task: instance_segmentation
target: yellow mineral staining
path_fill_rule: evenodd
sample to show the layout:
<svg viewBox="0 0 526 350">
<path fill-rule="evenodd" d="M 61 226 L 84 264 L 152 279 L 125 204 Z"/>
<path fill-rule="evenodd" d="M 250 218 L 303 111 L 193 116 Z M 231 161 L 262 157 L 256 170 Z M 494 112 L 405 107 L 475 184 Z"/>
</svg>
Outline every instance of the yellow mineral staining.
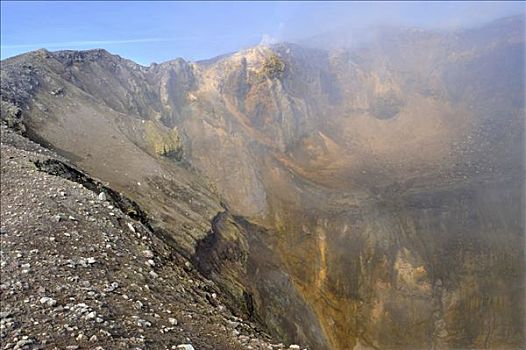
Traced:
<svg viewBox="0 0 526 350">
<path fill-rule="evenodd" d="M 424 294 L 431 293 L 431 286 L 428 280 L 427 272 L 424 266 L 415 264 L 416 259 L 412 255 L 405 247 L 398 254 L 394 267 L 398 274 L 398 278 L 397 282 L 399 287 L 411 292 L 418 292 Z"/>
<path fill-rule="evenodd" d="M 179 157 L 182 152 L 182 142 L 178 131 L 176 127 L 172 129 L 166 127 L 155 121 L 147 121 L 145 124 L 145 135 L 150 147 L 152 147 L 155 154 L 163 156 Z"/>
<path fill-rule="evenodd" d="M 320 221 L 317 225 L 309 227 L 314 237 L 312 242 L 296 249 L 296 254 L 290 254 L 290 246 L 284 245 L 280 246 L 281 254 L 286 264 L 296 276 L 303 276 L 303 278 L 294 278 L 293 282 L 318 317 L 319 322 L 329 344 L 329 348 L 338 349 L 354 349 L 358 335 L 356 317 L 358 310 L 358 301 L 336 293 L 328 287 L 330 256 L 330 233 L 326 222 Z M 282 233 L 291 229 L 281 217 L 282 221 L 278 226 Z M 310 257 L 316 257 L 317 264 L 306 267 L 304 263 Z M 301 226 L 296 229 L 302 230 Z"/>
<path fill-rule="evenodd" d="M 268 57 L 264 63 L 262 68 L 260 72 L 258 72 L 261 77 L 266 77 L 270 79 L 281 79 L 285 71 L 285 64 L 281 58 L 275 53 L 271 53 Z"/>
<path fill-rule="evenodd" d="M 317 290 L 321 290 L 325 283 L 327 276 L 327 255 L 326 257 L 327 249 L 326 234 L 324 229 L 320 227 L 317 228 L 319 254 L 320 264 L 318 274 L 316 281 Z"/>
</svg>

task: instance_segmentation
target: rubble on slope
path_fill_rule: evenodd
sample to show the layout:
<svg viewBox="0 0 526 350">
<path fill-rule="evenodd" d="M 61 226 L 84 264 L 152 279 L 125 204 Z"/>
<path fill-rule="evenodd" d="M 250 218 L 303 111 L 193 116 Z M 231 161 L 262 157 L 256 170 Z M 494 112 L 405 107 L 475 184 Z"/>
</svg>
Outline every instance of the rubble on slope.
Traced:
<svg viewBox="0 0 526 350">
<path fill-rule="evenodd" d="M 14 133 L 2 124 L 1 163 L 1 225 L 0 336 L 2 349 L 113 349 L 125 348 L 146 349 L 277 349 L 286 347 L 281 344 L 272 345 L 270 338 L 253 324 L 234 316 L 223 304 L 220 292 L 213 282 L 205 279 L 192 269 L 191 265 L 151 232 L 149 228 L 124 213 L 110 201 L 107 195 L 91 191 L 80 184 L 38 170 L 35 163 L 53 159 L 61 161 L 54 153 Z"/>
</svg>

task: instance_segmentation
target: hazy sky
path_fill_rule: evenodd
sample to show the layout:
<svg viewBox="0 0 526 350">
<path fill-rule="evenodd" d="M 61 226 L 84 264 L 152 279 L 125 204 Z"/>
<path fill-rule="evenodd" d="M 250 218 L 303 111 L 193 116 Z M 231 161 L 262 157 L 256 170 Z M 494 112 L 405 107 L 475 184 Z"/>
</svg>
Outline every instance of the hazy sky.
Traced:
<svg viewBox="0 0 526 350">
<path fill-rule="evenodd" d="M 333 30 L 349 30 L 377 24 L 395 24 L 437 28 L 447 28 L 474 25 L 509 15 L 525 13 L 525 4 L 520 2 L 313 2 L 105 2 L 16 2 L 1 0 L 1 57 L 4 58 L 39 48 L 46 48 L 50 50 L 102 48 L 145 65 L 181 57 L 192 60 L 205 59 L 270 40 L 295 41 Z"/>
</svg>

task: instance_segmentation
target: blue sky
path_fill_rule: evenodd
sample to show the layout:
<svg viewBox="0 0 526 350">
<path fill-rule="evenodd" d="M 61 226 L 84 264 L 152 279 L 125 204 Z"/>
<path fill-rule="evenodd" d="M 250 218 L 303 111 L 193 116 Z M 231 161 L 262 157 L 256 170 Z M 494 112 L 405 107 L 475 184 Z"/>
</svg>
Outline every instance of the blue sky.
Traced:
<svg viewBox="0 0 526 350">
<path fill-rule="evenodd" d="M 394 24 L 438 28 L 445 28 L 474 25 L 512 14 L 524 14 L 524 3 L 519 2 L 346 2 L 130 2 L 25 2 L 1 1 L 1 57 L 4 58 L 40 48 L 46 48 L 50 50 L 103 48 L 144 65 L 154 62 L 161 62 L 179 57 L 191 60 L 205 59 L 258 44 L 263 40 L 295 41 L 335 30 L 352 30 L 378 24 Z"/>
</svg>

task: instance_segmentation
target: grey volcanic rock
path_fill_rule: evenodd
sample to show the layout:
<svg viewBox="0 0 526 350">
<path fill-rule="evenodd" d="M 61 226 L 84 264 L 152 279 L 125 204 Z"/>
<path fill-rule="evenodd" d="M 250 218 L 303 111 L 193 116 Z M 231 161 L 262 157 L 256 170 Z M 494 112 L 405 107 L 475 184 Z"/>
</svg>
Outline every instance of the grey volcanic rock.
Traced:
<svg viewBox="0 0 526 350">
<path fill-rule="evenodd" d="M 2 121 L 54 150 L 83 170 L 136 201 L 148 215 L 152 229 L 175 250 L 192 261 L 199 272 L 219 285 L 229 308 L 260 323 L 289 342 L 305 343 L 316 349 L 391 348 L 521 348 L 524 344 L 524 196 L 522 191 L 524 179 L 524 19 L 514 16 L 472 29 L 446 33 L 393 27 L 359 49 L 314 50 L 291 44 L 259 46 L 204 62 L 170 61 L 145 68 L 102 50 L 49 52 L 41 50 L 2 61 Z"/>
<path fill-rule="evenodd" d="M 133 347 L 156 349 L 174 348 L 180 343 L 191 343 L 198 349 L 246 349 L 246 344 L 238 337 L 232 336 L 232 323 L 236 322 L 243 335 L 252 340 L 251 345 L 254 349 L 269 349 L 271 339 L 254 324 L 233 315 L 219 297 L 212 306 L 206 296 L 212 291 L 218 291 L 213 282 L 205 279 L 195 271 L 186 271 L 183 267 L 186 260 L 158 237 L 150 229 L 121 210 L 110 205 L 96 201 L 98 191 L 93 192 L 83 185 L 60 176 L 36 170 L 35 163 L 47 160 L 65 161 L 55 154 L 2 127 L 1 141 L 1 223 L 4 233 L 1 237 L 0 318 L 2 346 L 6 348 L 76 348 L 102 348 L 109 349 Z M 150 278 L 141 258 L 145 250 L 157 256 L 156 278 Z M 51 218 L 60 211 L 75 215 L 76 221 L 65 220 L 57 222 Z M 123 223 L 132 221 L 142 238 L 130 234 Z M 20 266 L 30 266 L 30 273 L 24 273 Z M 58 190 L 67 193 L 66 197 L 55 195 Z"/>
</svg>

